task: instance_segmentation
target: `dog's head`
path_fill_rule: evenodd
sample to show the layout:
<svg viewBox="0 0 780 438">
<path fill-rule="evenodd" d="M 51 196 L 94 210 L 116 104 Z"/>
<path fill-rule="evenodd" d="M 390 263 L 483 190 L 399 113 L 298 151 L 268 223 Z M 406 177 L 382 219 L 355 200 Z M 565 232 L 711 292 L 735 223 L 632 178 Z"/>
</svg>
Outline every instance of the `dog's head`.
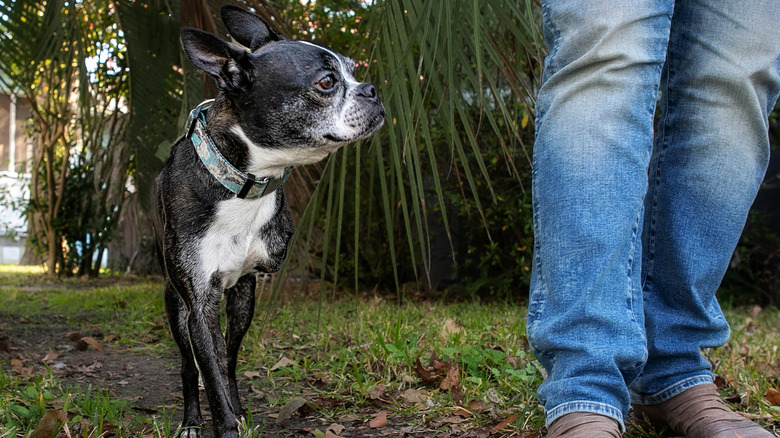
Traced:
<svg viewBox="0 0 780 438">
<path fill-rule="evenodd" d="M 228 129 L 252 148 L 258 148 L 270 153 L 281 167 L 318 161 L 340 146 L 369 136 L 383 124 L 385 111 L 374 85 L 357 81 L 353 75 L 355 62 L 328 48 L 304 41 L 288 40 L 257 16 L 235 6 L 224 6 L 221 11 L 223 21 L 232 37 L 244 48 L 225 41 L 215 35 L 195 29 L 182 29 L 181 38 L 184 51 L 193 64 L 211 76 L 223 99 L 227 101 L 233 119 Z M 256 155 L 258 151 L 250 151 L 250 155 Z"/>
</svg>

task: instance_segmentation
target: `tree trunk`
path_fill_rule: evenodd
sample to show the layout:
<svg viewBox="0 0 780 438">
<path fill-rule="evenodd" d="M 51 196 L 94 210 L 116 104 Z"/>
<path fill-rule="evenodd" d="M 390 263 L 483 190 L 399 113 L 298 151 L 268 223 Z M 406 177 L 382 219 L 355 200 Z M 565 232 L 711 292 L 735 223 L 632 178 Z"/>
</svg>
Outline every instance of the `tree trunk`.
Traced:
<svg viewBox="0 0 780 438">
<path fill-rule="evenodd" d="M 29 211 L 27 214 L 27 236 L 24 253 L 20 261 L 21 265 L 43 265 L 43 259 L 34 240 L 36 236 L 40 236 L 38 223 L 41 220 L 40 213 L 33 211 Z"/>
<path fill-rule="evenodd" d="M 46 260 L 47 274 L 51 276 L 56 275 L 56 269 L 58 258 L 58 253 L 57 249 L 58 241 L 55 233 L 52 226 L 48 222 L 46 225 L 47 229 L 45 233 L 47 241 L 47 252 L 48 252 Z"/>
<path fill-rule="evenodd" d="M 119 221 L 117 233 L 118 237 L 110 242 L 108 248 L 108 267 L 121 272 L 147 274 L 160 273 L 156 257 L 156 249 L 151 215 L 144 211 L 137 191 L 126 197 Z"/>
</svg>

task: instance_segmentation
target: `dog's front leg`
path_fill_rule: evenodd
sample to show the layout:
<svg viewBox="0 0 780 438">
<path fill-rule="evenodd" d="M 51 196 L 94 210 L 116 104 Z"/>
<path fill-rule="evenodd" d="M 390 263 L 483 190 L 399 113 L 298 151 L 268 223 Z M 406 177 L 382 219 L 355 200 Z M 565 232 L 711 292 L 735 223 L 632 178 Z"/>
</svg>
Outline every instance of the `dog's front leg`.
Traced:
<svg viewBox="0 0 780 438">
<path fill-rule="evenodd" d="M 200 369 L 214 423 L 214 433 L 217 438 L 238 438 L 238 420 L 233 411 L 229 399 L 226 378 L 227 366 L 225 354 L 226 349 L 224 336 L 221 334 L 219 315 L 221 296 L 221 289 L 211 288 L 199 293 L 196 299 L 197 303 L 191 310 L 188 319 L 188 325 L 192 347 Z"/>
<path fill-rule="evenodd" d="M 184 404 L 184 413 L 178 438 L 200 438 L 203 425 L 200 409 L 198 379 L 199 374 L 191 345 L 188 326 L 188 319 L 189 309 L 184 300 L 170 280 L 166 280 L 165 290 L 165 305 L 172 334 L 179 348 L 182 358 L 181 376 L 182 380 Z M 179 285 L 184 290 L 184 286 Z"/>
<path fill-rule="evenodd" d="M 240 278 L 235 286 L 226 291 L 226 303 L 227 325 L 226 331 L 227 351 L 227 376 L 233 410 L 236 416 L 243 417 L 244 413 L 239 397 L 236 378 L 237 357 L 243 337 L 249 328 L 253 317 L 255 302 L 254 294 L 256 283 L 255 274 L 249 274 Z"/>
</svg>

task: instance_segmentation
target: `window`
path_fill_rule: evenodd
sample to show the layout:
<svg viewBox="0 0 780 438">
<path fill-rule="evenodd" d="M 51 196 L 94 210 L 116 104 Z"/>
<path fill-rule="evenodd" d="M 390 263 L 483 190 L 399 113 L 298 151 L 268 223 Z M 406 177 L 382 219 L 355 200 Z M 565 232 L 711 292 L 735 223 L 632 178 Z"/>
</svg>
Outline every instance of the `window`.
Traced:
<svg viewBox="0 0 780 438">
<path fill-rule="evenodd" d="M 11 154 L 12 150 L 11 143 L 11 100 L 9 96 L 4 94 L 0 94 L 0 171 L 9 171 L 11 163 Z"/>
<path fill-rule="evenodd" d="M 32 145 L 26 135 L 25 123 L 30 114 L 30 106 L 27 100 L 6 94 L 0 93 L 0 172 L 25 172 L 27 168 L 27 163 L 32 154 Z"/>
</svg>

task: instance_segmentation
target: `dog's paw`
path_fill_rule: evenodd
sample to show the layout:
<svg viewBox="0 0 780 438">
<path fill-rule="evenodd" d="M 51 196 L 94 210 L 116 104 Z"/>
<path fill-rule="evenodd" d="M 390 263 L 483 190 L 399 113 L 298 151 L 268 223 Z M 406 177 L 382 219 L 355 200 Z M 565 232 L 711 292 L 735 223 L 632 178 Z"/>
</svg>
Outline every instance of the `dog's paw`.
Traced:
<svg viewBox="0 0 780 438">
<path fill-rule="evenodd" d="M 200 438 L 204 436 L 202 427 L 198 426 L 194 426 L 186 427 L 182 426 L 179 430 L 178 434 L 175 436 L 178 438 Z"/>
</svg>

